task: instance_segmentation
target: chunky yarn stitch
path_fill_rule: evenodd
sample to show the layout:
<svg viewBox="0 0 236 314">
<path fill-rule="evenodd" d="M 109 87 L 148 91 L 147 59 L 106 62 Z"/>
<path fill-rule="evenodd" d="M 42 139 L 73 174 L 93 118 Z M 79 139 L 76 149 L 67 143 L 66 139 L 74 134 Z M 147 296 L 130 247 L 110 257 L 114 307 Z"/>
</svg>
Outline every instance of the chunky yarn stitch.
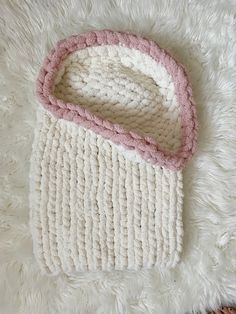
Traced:
<svg viewBox="0 0 236 314">
<path fill-rule="evenodd" d="M 59 43 L 46 59 L 40 73 L 38 80 L 37 92 L 43 107 L 39 105 L 31 163 L 30 201 L 31 211 L 31 225 L 35 255 L 42 270 L 50 275 L 61 272 L 134 269 L 151 268 L 156 266 L 174 267 L 179 260 L 182 247 L 183 228 L 182 223 L 182 169 L 195 151 L 196 143 L 196 117 L 191 90 L 183 68 L 164 51 L 154 43 L 131 34 L 107 31 L 98 31 L 71 37 Z"/>
</svg>

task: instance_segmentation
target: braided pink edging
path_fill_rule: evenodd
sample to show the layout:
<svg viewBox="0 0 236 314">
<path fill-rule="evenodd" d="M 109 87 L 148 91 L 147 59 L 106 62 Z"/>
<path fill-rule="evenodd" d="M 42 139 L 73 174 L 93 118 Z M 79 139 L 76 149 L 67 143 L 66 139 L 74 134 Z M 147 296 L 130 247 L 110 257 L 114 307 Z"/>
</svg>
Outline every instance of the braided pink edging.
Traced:
<svg viewBox="0 0 236 314">
<path fill-rule="evenodd" d="M 197 123 L 196 112 L 192 96 L 192 90 L 187 78 L 185 71 L 182 65 L 177 63 L 165 50 L 160 48 L 154 41 L 145 39 L 139 36 L 128 33 L 115 32 L 106 30 L 95 31 L 73 36 L 59 42 L 46 58 L 40 71 L 37 81 L 37 95 L 42 105 L 56 117 L 62 119 L 74 122 L 101 135 L 101 136 L 123 146 L 128 149 L 135 149 L 144 159 L 153 164 L 157 164 L 173 170 L 178 170 L 182 169 L 195 152 L 197 139 Z M 92 46 L 97 46 L 100 45 L 122 45 L 130 48 L 134 48 L 151 56 L 156 62 L 160 62 L 167 70 L 174 82 L 177 99 L 181 107 L 181 129 L 182 135 L 181 142 L 181 146 L 177 152 L 173 153 L 162 149 L 154 138 L 140 135 L 134 131 L 127 131 L 121 125 L 112 123 L 110 121 L 97 116 L 88 110 L 77 104 L 67 103 L 53 96 L 52 89 L 55 75 L 61 63 L 68 55 L 77 50 Z"/>
</svg>

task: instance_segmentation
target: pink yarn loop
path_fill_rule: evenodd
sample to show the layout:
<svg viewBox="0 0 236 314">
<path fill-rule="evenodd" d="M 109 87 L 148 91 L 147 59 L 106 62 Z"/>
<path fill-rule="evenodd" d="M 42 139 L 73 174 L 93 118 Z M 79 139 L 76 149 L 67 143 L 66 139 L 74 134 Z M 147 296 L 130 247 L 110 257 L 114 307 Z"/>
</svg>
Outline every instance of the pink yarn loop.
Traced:
<svg viewBox="0 0 236 314">
<path fill-rule="evenodd" d="M 115 32 L 106 30 L 102 30 L 69 37 L 68 39 L 63 40 L 58 43 L 45 60 L 38 77 L 37 82 L 37 94 L 42 105 L 56 117 L 77 123 L 114 142 L 114 143 L 123 145 L 126 149 L 135 149 L 144 159 L 153 164 L 157 164 L 172 170 L 179 170 L 183 168 L 194 153 L 196 149 L 197 135 L 197 123 L 196 112 L 192 96 L 192 90 L 186 74 L 182 65 L 177 63 L 166 51 L 162 49 L 154 42 L 129 33 Z M 162 64 L 171 76 L 174 83 L 176 96 L 181 108 L 181 127 L 182 133 L 180 149 L 175 153 L 162 149 L 154 138 L 143 136 L 135 132 L 135 130 L 130 131 L 126 130 L 118 124 L 114 124 L 107 120 L 96 116 L 88 110 L 83 108 L 78 104 L 67 103 L 57 99 L 52 95 L 52 88 L 55 76 L 61 63 L 68 55 L 77 50 L 92 46 L 107 45 L 117 45 L 120 44 L 124 45 L 128 48 L 133 48 L 151 56 L 155 61 Z"/>
</svg>

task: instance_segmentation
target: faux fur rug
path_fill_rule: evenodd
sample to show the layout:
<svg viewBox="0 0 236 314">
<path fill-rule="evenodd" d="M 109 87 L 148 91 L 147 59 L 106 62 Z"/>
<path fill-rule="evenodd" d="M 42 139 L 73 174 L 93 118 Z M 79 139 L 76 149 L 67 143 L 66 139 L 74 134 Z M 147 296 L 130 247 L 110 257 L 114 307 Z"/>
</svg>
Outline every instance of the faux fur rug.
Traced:
<svg viewBox="0 0 236 314">
<path fill-rule="evenodd" d="M 236 172 L 236 54 L 236 1 L 146 0 L 135 1 L 129 0 L 88 0 L 32 1 L 0 0 L 0 94 L 1 116 L 0 132 L 1 150 L 0 169 L 1 173 L 0 188 L 0 314 L 36 313 L 51 314 L 86 314 L 139 313 L 166 314 L 205 313 L 206 309 L 215 308 L 221 304 L 233 304 L 236 299 Z M 60 39 L 73 34 L 94 29 L 108 29 L 134 32 L 155 40 L 185 66 L 192 83 L 200 123 L 198 152 L 185 171 L 184 188 L 185 195 L 184 204 L 184 250 L 181 263 L 173 271 L 159 271 L 121 272 L 80 274 L 72 277 L 62 275 L 55 277 L 46 277 L 41 275 L 32 253 L 32 244 L 29 229 L 28 183 L 29 163 L 37 103 L 35 97 L 35 80 L 41 63 L 48 50 Z"/>
</svg>

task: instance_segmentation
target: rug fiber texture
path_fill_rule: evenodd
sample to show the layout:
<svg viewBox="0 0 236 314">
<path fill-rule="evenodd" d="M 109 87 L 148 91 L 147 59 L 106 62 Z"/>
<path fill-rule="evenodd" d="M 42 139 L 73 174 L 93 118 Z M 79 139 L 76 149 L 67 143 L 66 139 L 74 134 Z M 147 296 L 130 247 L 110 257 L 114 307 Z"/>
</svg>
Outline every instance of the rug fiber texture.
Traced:
<svg viewBox="0 0 236 314">
<path fill-rule="evenodd" d="M 0 314 L 7 314 L 153 314 L 170 314 L 205 313 L 209 309 L 214 309 L 222 304 L 227 305 L 235 303 L 236 299 L 236 146 L 236 5 L 234 1 L 156 0 L 125 1 L 119 0 L 60 0 L 32 1 L 0 0 L 0 177 Z M 199 123 L 198 151 L 184 172 L 184 243 L 181 261 L 174 270 L 161 270 L 101 272 L 72 275 L 42 276 L 33 255 L 32 242 L 29 226 L 29 164 L 38 103 L 35 94 L 35 81 L 44 57 L 57 41 L 71 35 L 95 29 L 109 29 L 117 31 L 129 31 L 154 40 L 173 55 L 184 66 L 192 84 Z"/>
</svg>

